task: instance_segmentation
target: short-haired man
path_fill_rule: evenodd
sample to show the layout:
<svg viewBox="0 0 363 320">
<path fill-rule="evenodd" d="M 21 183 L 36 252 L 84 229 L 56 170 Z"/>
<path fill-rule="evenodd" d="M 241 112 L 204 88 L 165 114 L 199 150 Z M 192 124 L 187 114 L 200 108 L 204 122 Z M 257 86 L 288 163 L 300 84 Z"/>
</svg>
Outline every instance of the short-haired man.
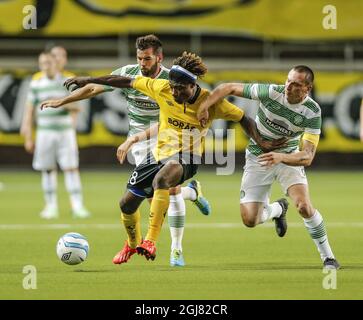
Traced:
<svg viewBox="0 0 363 320">
<path fill-rule="evenodd" d="M 228 83 L 219 85 L 202 105 L 198 113 L 198 118 L 202 123 L 208 120 L 208 109 L 221 99 L 229 95 L 233 95 L 255 100 L 260 102 L 256 118 L 257 127 L 260 134 L 268 139 L 288 138 L 286 147 L 265 154 L 252 138 L 246 150 L 246 162 L 241 184 L 240 211 L 243 222 L 247 227 L 254 227 L 272 218 L 275 222 L 276 231 L 279 237 L 283 237 L 287 231 L 286 215 L 288 204 L 287 199 L 281 199 L 269 204 L 269 197 L 271 186 L 274 180 L 278 181 L 287 195 L 291 198 L 303 219 L 305 225 L 319 252 L 325 268 L 336 269 L 340 267 L 331 249 L 322 217 L 318 210 L 314 208 L 310 200 L 307 180 L 304 168 L 312 163 L 319 140 L 321 123 L 321 111 L 319 105 L 308 95 L 313 86 L 314 72 L 307 66 L 299 65 L 290 70 L 284 85 L 255 84 L 241 83 Z M 299 142 L 302 141 L 302 147 L 299 151 Z"/>
</svg>

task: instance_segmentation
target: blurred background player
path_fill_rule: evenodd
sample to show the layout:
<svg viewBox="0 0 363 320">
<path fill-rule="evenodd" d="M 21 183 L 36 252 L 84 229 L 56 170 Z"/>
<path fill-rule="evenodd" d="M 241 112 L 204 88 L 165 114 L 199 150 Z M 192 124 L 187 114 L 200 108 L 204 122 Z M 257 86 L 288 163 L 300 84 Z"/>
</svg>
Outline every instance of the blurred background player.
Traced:
<svg viewBox="0 0 363 320">
<path fill-rule="evenodd" d="M 34 153 L 33 162 L 33 169 L 41 171 L 42 179 L 42 185 L 45 201 L 45 207 L 40 214 L 41 217 L 47 219 L 57 218 L 59 214 L 57 196 L 57 162 L 64 174 L 65 186 L 69 194 L 73 218 L 85 218 L 91 215 L 83 204 L 81 183 L 79 171 L 78 147 L 77 143 L 74 119 L 71 114 L 77 113 L 78 107 L 74 104 L 67 105 L 60 109 L 56 110 L 48 110 L 45 112 L 39 112 L 38 104 L 45 99 L 67 96 L 67 90 L 63 87 L 63 83 L 68 77 L 65 75 L 63 70 L 65 63 L 58 64 L 54 55 L 49 52 L 44 52 L 39 55 L 39 67 L 40 71 L 33 76 L 30 85 L 21 131 L 22 134 L 25 138 L 25 148 L 27 152 Z M 36 138 L 34 143 L 32 133 L 34 119 L 36 123 Z"/>
<path fill-rule="evenodd" d="M 75 77 L 75 74 L 65 69 L 67 64 L 68 64 L 68 54 L 66 49 L 62 46 L 57 45 L 50 48 L 50 52 L 53 56 L 55 58 L 58 72 L 67 78 Z M 78 110 L 71 110 L 71 112 L 70 113 L 74 123 L 74 127 L 76 128 L 77 122 Z"/>
<path fill-rule="evenodd" d="M 200 108 L 198 118 L 203 122 L 208 119 L 208 108 L 227 96 L 232 95 L 259 101 L 259 110 L 256 117 L 256 121 L 259 132 L 268 139 L 288 138 L 287 146 L 274 152 L 266 153 L 251 139 L 246 150 L 246 162 L 242 179 L 240 205 L 240 211 L 243 222 L 247 227 L 254 227 L 272 218 L 275 222 L 277 235 L 283 237 L 287 231 L 286 216 L 288 205 L 287 199 L 281 199 L 269 204 L 269 196 L 272 184 L 276 178 L 285 192 L 293 201 L 303 219 L 306 228 L 314 242 L 319 252 L 325 268 L 334 269 L 339 269 L 340 265 L 335 258 L 330 246 L 323 219 L 318 210 L 314 208 L 310 200 L 307 180 L 304 167 L 311 165 L 314 158 L 321 130 L 321 110 L 319 105 L 308 95 L 313 87 L 314 73 L 309 67 L 301 65 L 293 67 L 288 74 L 285 85 L 249 84 L 228 83 L 219 85 L 211 94 Z M 300 138 L 303 146 L 299 149 Z"/>
<path fill-rule="evenodd" d="M 159 121 L 159 107 L 157 103 L 149 97 L 138 91 L 132 88 L 120 89 L 127 101 L 129 124 L 129 128 L 128 139 L 119 148 L 127 148 L 132 145 L 131 151 L 137 167 L 141 163 L 150 151 L 156 144 L 156 135 L 150 139 L 142 142 L 134 143 L 133 139 L 134 135 L 143 132 Z M 183 237 L 186 211 L 184 200 L 191 200 L 204 215 L 209 215 L 211 211 L 209 203 L 202 193 L 201 186 L 198 181 L 193 180 L 185 187 L 178 187 L 170 189 L 170 205 L 168 211 L 168 218 L 172 242 L 171 247 L 170 264 L 173 266 L 182 266 L 185 264 L 182 250 L 182 241 Z M 155 79 L 168 79 L 169 70 L 162 65 L 163 58 L 162 45 L 161 41 L 154 35 L 146 35 L 136 39 L 136 52 L 137 64 L 127 65 L 115 70 L 111 74 L 134 78 L 139 75 L 145 76 Z M 86 99 L 108 91 L 112 91 L 113 87 L 94 84 L 90 84 L 86 86 L 89 90 L 81 99 Z M 122 252 L 112 260 L 116 264 L 120 264 L 125 262 L 130 258 Z M 124 249 L 128 252 L 129 248 L 127 242 Z"/>
<path fill-rule="evenodd" d="M 67 52 L 65 48 L 61 46 L 55 46 L 51 48 L 50 52 L 54 57 L 56 61 L 57 67 L 59 72 L 64 74 L 64 75 L 68 77 L 72 77 L 75 75 L 74 74 L 70 72 L 65 70 L 65 68 L 68 62 L 68 56 Z"/>
</svg>

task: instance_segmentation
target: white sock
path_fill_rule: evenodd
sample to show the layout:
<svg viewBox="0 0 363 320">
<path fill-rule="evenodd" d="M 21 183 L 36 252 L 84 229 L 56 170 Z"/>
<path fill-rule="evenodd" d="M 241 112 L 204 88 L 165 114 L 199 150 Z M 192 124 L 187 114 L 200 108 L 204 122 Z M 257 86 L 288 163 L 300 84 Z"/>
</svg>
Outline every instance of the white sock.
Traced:
<svg viewBox="0 0 363 320">
<path fill-rule="evenodd" d="M 327 258 L 335 258 L 329 244 L 327 235 L 323 219 L 320 213 L 316 210 L 313 216 L 307 219 L 303 218 L 304 223 L 310 235 L 318 249 L 318 250 L 323 261 Z"/>
<path fill-rule="evenodd" d="M 265 205 L 262 213 L 260 219 L 260 224 L 261 224 L 270 219 L 280 216 L 282 212 L 282 208 L 280 204 L 278 202 L 274 202 L 274 203 Z"/>
<path fill-rule="evenodd" d="M 185 219 L 185 203 L 181 193 L 176 195 L 170 195 L 170 202 L 168 210 L 168 218 L 172 242 L 171 246 L 171 250 L 175 249 L 182 250 L 182 242 L 184 229 Z"/>
<path fill-rule="evenodd" d="M 81 183 L 79 171 L 78 170 L 76 171 L 65 171 L 64 173 L 65 185 L 70 197 L 71 206 L 73 210 L 78 210 L 82 208 L 83 206 L 82 188 Z"/>
<path fill-rule="evenodd" d="M 182 197 L 184 200 L 188 200 L 195 201 L 197 198 L 197 194 L 195 190 L 194 189 L 187 186 L 185 187 L 181 187 L 181 191 Z"/>
<path fill-rule="evenodd" d="M 42 179 L 42 188 L 44 193 L 44 197 L 46 205 L 46 207 L 56 209 L 58 208 L 57 197 L 57 171 L 54 170 L 48 173 L 47 171 L 42 171 L 41 175 Z"/>
</svg>

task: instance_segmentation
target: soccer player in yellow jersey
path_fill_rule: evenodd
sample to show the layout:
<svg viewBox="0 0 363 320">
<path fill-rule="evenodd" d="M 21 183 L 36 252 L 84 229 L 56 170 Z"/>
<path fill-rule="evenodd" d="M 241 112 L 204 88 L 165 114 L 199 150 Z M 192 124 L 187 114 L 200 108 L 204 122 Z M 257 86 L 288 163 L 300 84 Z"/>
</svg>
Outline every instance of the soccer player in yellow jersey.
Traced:
<svg viewBox="0 0 363 320">
<path fill-rule="evenodd" d="M 160 110 L 158 141 L 155 148 L 139 166 L 132 173 L 127 185 L 127 190 L 120 202 L 122 218 L 128 237 L 128 242 L 130 247 L 129 256 L 136 253 L 143 255 L 148 259 L 155 260 L 156 250 L 155 244 L 158 238 L 169 203 L 169 188 L 177 186 L 195 175 L 202 156 L 202 141 L 214 119 L 224 119 L 239 122 L 248 134 L 260 145 L 263 150 L 270 150 L 280 147 L 285 141 L 280 139 L 271 141 L 265 140 L 258 134 L 254 121 L 245 116 L 243 111 L 226 100 L 218 101 L 209 111 L 210 116 L 207 122 L 202 127 L 197 118 L 197 110 L 204 99 L 208 96 L 209 92 L 197 85 L 197 79 L 206 73 L 207 69 L 199 56 L 185 52 L 179 57 L 174 62 L 169 74 L 169 80 L 155 79 L 139 76 L 134 79 L 113 75 L 96 78 L 82 77 L 67 80 L 65 84 L 69 90 L 70 86 L 83 87 L 89 83 L 96 83 L 121 88 L 134 88 L 148 96 L 158 103 Z M 139 206 L 144 199 L 152 197 L 148 233 L 142 242 Z M 41 108 L 51 107 L 56 108 L 66 103 L 79 100 L 84 94 L 84 90 L 90 90 L 86 87 L 75 91 L 64 99 L 42 102 Z"/>
</svg>

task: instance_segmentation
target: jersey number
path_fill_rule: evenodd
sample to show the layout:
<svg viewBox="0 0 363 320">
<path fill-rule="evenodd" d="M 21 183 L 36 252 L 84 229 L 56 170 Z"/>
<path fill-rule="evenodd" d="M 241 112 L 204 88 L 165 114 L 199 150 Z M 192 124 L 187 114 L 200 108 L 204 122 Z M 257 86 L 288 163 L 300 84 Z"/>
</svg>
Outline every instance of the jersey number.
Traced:
<svg viewBox="0 0 363 320">
<path fill-rule="evenodd" d="M 138 172 L 134 171 L 131 176 L 129 180 L 129 184 L 134 185 L 136 183 L 137 175 L 138 177 Z"/>
</svg>

